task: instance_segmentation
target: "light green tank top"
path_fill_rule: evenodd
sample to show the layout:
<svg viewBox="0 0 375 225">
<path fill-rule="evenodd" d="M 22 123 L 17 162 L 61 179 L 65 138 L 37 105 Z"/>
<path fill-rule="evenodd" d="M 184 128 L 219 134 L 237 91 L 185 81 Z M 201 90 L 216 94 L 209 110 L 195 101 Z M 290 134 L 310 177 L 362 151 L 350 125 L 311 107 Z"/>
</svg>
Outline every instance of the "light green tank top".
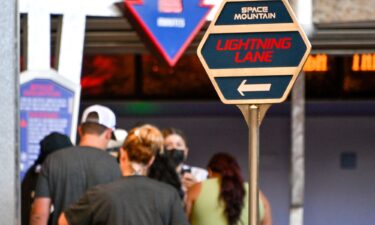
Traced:
<svg viewBox="0 0 375 225">
<path fill-rule="evenodd" d="M 202 182 L 201 190 L 199 195 L 194 204 L 192 209 L 191 220 L 191 225 L 228 225 L 227 219 L 224 213 L 225 206 L 223 200 L 219 199 L 220 189 L 220 182 L 218 178 L 213 178 Z M 248 188 L 249 190 L 248 183 L 245 184 L 246 195 L 244 201 L 244 206 L 241 213 L 240 219 L 236 225 L 248 225 Z M 259 203 L 259 208 L 260 220 L 262 220 L 264 216 L 264 207 L 263 203 L 260 198 Z"/>
</svg>

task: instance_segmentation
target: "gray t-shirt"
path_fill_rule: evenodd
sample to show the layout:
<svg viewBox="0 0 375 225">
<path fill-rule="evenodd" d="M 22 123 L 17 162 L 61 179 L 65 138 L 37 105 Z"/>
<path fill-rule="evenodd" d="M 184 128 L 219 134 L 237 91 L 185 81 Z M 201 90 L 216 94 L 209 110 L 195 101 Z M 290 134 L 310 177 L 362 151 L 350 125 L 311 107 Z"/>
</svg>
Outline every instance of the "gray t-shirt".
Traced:
<svg viewBox="0 0 375 225">
<path fill-rule="evenodd" d="M 144 176 L 128 176 L 109 184 L 104 185 L 100 185 L 91 189 L 75 204 L 67 209 L 65 212 L 66 217 L 70 225 L 163 225 L 189 225 L 183 211 L 181 200 L 176 190 L 172 186 L 157 181 Z"/>
<path fill-rule="evenodd" d="M 58 217 L 63 210 L 76 201 L 90 188 L 99 184 L 104 184 L 109 183 L 120 178 L 121 174 L 119 166 L 115 158 L 111 156 L 106 152 L 96 148 L 88 147 L 75 146 L 58 151 L 50 155 L 43 164 L 41 172 L 38 178 L 36 189 L 36 197 L 47 197 L 51 198 L 54 209 L 52 220 L 52 224 L 57 225 Z"/>
</svg>

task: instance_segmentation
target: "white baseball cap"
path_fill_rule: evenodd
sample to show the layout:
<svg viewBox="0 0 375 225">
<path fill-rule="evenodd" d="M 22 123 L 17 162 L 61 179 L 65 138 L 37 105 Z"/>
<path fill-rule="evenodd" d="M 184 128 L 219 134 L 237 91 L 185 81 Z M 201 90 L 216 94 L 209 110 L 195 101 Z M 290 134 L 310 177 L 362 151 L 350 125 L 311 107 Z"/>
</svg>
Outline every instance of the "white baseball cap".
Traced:
<svg viewBox="0 0 375 225">
<path fill-rule="evenodd" d="M 115 130 L 116 123 L 116 119 L 115 115 L 113 111 L 107 107 L 100 105 L 92 105 L 84 110 L 82 117 L 81 122 L 82 123 L 88 122 L 97 123 L 113 130 Z M 98 119 L 87 118 L 90 113 L 93 113 L 91 112 L 97 113 L 98 117 Z"/>
<path fill-rule="evenodd" d="M 118 128 L 116 129 L 115 129 L 113 133 L 115 138 L 115 140 L 110 140 L 108 144 L 107 148 L 117 148 L 122 146 L 128 134 L 128 132 L 127 131 L 123 129 Z"/>
</svg>

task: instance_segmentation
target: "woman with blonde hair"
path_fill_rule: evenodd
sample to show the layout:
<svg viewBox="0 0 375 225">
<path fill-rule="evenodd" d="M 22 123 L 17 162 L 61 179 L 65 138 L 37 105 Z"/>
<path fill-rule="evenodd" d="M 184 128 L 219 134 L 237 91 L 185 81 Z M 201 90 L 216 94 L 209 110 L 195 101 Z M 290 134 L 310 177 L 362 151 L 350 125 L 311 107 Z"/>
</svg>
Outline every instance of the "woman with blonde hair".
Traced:
<svg viewBox="0 0 375 225">
<path fill-rule="evenodd" d="M 183 211 L 180 198 L 176 190 L 171 186 L 152 179 L 145 176 L 154 159 L 157 152 L 163 148 L 163 137 L 159 129 L 151 125 L 143 125 L 130 131 L 120 151 L 120 166 L 123 176 L 121 179 L 110 184 L 98 186 L 89 191 L 75 204 L 67 209 L 60 218 L 59 225 L 125 225 L 147 225 L 151 224 L 158 225 L 186 225 L 188 224 Z"/>
</svg>

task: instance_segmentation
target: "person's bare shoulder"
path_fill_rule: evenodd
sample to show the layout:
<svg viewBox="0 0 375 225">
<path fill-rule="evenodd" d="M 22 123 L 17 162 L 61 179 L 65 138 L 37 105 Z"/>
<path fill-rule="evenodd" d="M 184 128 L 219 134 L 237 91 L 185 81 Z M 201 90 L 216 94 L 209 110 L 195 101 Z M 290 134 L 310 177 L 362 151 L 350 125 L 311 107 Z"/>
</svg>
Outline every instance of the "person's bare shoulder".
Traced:
<svg viewBox="0 0 375 225">
<path fill-rule="evenodd" d="M 202 184 L 200 183 L 196 183 L 193 185 L 187 190 L 185 198 L 185 210 L 188 218 L 190 218 L 191 212 L 195 201 L 198 197 L 200 193 Z"/>
</svg>

